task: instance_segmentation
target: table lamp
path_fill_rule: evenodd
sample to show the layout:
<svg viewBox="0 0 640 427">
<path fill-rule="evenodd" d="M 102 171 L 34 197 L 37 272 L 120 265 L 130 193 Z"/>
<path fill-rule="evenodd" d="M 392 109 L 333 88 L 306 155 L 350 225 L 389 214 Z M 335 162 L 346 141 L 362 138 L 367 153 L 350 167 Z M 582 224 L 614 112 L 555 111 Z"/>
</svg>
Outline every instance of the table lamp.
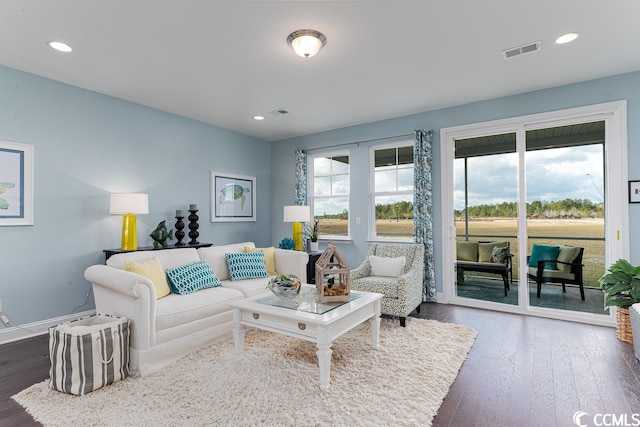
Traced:
<svg viewBox="0 0 640 427">
<path fill-rule="evenodd" d="M 310 206 L 284 206 L 284 222 L 293 222 L 292 229 L 292 237 L 295 243 L 294 250 L 301 251 L 303 250 L 303 227 L 302 222 L 310 222 Z"/>
<path fill-rule="evenodd" d="M 122 237 L 121 246 L 121 250 L 137 250 L 137 241 L 136 218 L 135 214 L 148 214 L 149 210 L 148 195 L 139 193 L 133 194 L 127 194 L 119 193 L 110 195 L 110 214 L 123 215 Z"/>
</svg>

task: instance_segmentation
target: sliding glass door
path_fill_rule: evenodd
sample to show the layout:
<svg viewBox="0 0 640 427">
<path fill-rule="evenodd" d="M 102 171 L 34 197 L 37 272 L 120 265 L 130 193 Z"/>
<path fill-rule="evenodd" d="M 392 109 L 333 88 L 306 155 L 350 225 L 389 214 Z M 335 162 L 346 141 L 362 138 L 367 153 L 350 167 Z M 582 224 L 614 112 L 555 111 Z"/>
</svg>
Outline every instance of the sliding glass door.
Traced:
<svg viewBox="0 0 640 427">
<path fill-rule="evenodd" d="M 442 130 L 443 162 L 442 205 L 443 229 L 443 295 L 445 302 L 603 324 L 613 322 L 611 313 L 603 308 L 603 295 L 599 288 L 598 279 L 612 262 L 628 253 L 628 242 L 622 231 L 628 223 L 627 209 L 612 208 L 626 202 L 626 166 L 619 163 L 626 155 L 626 103 L 612 103 L 595 106 Z"/>
</svg>

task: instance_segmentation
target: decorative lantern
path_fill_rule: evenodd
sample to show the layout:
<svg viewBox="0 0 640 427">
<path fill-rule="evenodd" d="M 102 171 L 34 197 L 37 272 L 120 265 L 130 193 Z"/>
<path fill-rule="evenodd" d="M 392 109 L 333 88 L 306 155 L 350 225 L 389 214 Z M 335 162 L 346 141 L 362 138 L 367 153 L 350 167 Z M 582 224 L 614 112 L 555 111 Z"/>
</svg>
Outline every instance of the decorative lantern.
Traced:
<svg viewBox="0 0 640 427">
<path fill-rule="evenodd" d="M 316 286 L 320 302 L 346 302 L 350 301 L 350 287 L 351 283 L 350 274 L 350 269 L 337 250 L 333 243 L 329 243 L 327 247 L 318 259 L 315 265 L 315 278 Z"/>
</svg>

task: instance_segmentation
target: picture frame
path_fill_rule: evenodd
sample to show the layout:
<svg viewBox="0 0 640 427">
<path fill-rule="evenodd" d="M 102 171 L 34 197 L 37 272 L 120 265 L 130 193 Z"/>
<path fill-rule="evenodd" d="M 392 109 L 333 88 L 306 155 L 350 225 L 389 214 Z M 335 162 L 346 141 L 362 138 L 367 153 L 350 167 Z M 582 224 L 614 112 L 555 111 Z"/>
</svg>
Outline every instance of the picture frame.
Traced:
<svg viewBox="0 0 640 427">
<path fill-rule="evenodd" d="M 633 181 L 629 181 L 629 203 L 640 203 L 640 180 L 635 180 Z"/>
<path fill-rule="evenodd" d="M 227 222 L 250 221 L 256 221 L 256 178 L 251 176 L 240 175 L 216 171 L 210 171 L 211 222 Z"/>
<path fill-rule="evenodd" d="M 4 141 L 0 141 L 0 226 L 18 226 L 33 225 L 34 203 L 34 147 L 30 145 Z"/>
</svg>

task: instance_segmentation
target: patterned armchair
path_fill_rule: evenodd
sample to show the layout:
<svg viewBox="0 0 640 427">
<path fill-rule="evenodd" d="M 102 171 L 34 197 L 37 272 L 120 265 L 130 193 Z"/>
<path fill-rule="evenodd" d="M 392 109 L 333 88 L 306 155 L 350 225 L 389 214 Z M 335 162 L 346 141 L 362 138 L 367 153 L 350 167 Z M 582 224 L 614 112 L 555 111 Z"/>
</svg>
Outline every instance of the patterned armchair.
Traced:
<svg viewBox="0 0 640 427">
<path fill-rule="evenodd" d="M 357 269 L 351 271 L 351 289 L 355 290 L 381 293 L 385 295 L 381 301 L 381 313 L 399 317 L 401 326 L 405 327 L 406 317 L 415 309 L 419 312 L 422 296 L 424 269 L 424 245 L 413 243 L 409 244 L 373 243 L 365 260 Z M 397 261 L 401 261 L 401 257 L 405 258 L 404 267 L 398 265 Z M 372 275 L 372 260 L 373 262 L 373 272 L 377 275 Z"/>
</svg>

